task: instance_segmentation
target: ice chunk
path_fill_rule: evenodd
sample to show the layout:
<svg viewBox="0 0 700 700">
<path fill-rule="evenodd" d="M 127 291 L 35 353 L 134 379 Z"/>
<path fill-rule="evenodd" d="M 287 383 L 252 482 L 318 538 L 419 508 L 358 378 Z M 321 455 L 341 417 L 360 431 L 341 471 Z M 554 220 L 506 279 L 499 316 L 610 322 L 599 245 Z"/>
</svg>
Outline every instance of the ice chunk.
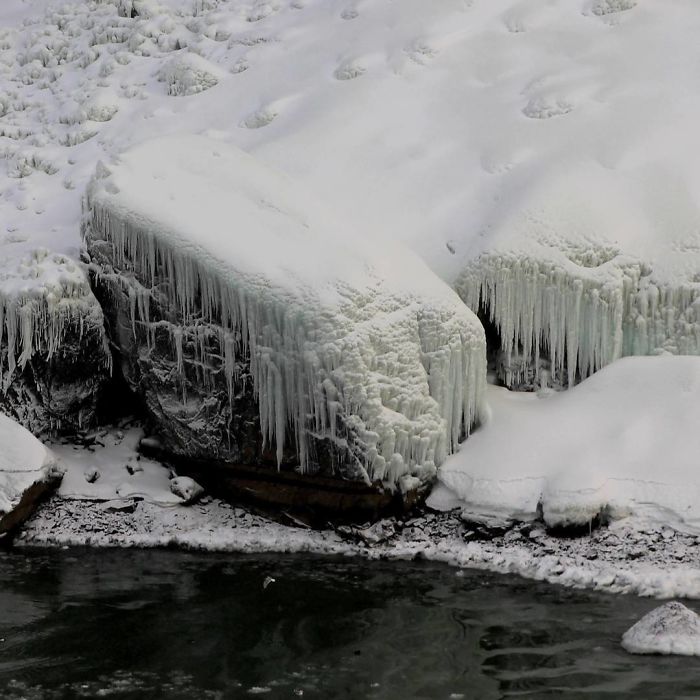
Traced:
<svg viewBox="0 0 700 700">
<path fill-rule="evenodd" d="M 628 652 L 638 654 L 673 654 L 691 656 L 700 654 L 700 616 L 681 603 L 673 600 L 651 611 L 628 630 L 622 637 L 622 646 Z"/>
</svg>

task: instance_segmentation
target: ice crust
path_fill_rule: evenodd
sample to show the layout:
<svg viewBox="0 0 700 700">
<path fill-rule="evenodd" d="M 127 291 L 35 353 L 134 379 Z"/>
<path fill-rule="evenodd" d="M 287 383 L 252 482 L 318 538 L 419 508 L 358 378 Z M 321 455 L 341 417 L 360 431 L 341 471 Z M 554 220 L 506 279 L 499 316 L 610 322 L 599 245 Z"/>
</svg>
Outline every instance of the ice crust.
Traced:
<svg viewBox="0 0 700 700">
<path fill-rule="evenodd" d="M 700 617 L 694 612 L 678 601 L 671 601 L 651 611 L 640 620 L 623 635 L 622 646 L 629 652 L 637 654 L 673 654 L 691 656 L 700 656 Z"/>
<path fill-rule="evenodd" d="M 363 444 L 362 465 L 370 481 L 380 480 L 392 487 L 414 477 L 427 481 L 482 412 L 485 383 L 485 343 L 482 325 L 457 297 L 414 253 L 398 245 L 369 244 L 332 219 L 300 188 L 241 151 L 202 137 L 155 140 L 124 154 L 116 164 L 100 168 L 86 199 L 85 235 L 90 247 L 103 240 L 111 246 L 114 265 L 122 271 L 137 270 L 144 276 L 132 305 L 132 323 L 150 325 L 149 307 L 158 271 L 171 282 L 164 294 L 187 326 L 215 322 L 224 352 L 224 369 L 230 393 L 236 390 L 235 353 L 240 337 L 249 356 L 263 435 L 281 460 L 287 426 L 291 426 L 302 469 L 308 465 L 307 435 L 311 433 L 343 442 L 349 429 Z M 180 326 L 170 325 L 174 354 L 182 357 Z M 202 366 L 212 365 L 202 356 Z"/>
</svg>

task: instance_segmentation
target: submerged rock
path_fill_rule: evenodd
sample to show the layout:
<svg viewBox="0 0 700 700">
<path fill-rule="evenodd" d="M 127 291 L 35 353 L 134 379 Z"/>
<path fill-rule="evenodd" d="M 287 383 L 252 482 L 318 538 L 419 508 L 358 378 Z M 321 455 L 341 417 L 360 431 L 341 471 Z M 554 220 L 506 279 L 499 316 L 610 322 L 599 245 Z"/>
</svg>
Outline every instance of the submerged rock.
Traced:
<svg viewBox="0 0 700 700">
<path fill-rule="evenodd" d="M 700 655 L 700 617 L 696 613 L 677 601 L 672 601 L 657 608 L 646 615 L 624 634 L 622 640 L 622 647 L 630 653 L 641 654 L 657 654 Z"/>
</svg>

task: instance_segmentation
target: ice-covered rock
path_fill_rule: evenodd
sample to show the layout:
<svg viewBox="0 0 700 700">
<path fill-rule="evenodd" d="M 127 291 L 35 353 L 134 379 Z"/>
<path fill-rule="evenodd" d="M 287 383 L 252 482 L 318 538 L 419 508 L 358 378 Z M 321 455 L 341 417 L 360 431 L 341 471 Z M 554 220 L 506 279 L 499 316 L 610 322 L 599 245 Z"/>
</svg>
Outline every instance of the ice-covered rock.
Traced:
<svg viewBox="0 0 700 700">
<path fill-rule="evenodd" d="M 105 306 L 109 306 L 112 338 L 121 349 L 126 379 L 142 396 L 170 451 L 183 456 L 243 463 L 299 464 L 302 473 L 338 473 L 346 478 L 394 487 L 410 476 L 425 484 L 481 414 L 485 380 L 485 344 L 482 326 L 460 299 L 409 250 L 359 238 L 326 214 L 301 188 L 241 151 L 199 136 L 152 141 L 123 155 L 119 162 L 99 171 L 87 194 L 84 234 Z"/>
<path fill-rule="evenodd" d="M 102 311 L 90 288 L 86 274 L 75 261 L 66 256 L 40 248 L 16 260 L 9 254 L 0 270 L 0 407 L 37 435 L 59 432 L 77 432 L 88 427 L 94 419 L 100 390 L 109 376 L 111 358 L 106 343 Z"/>
<path fill-rule="evenodd" d="M 678 601 L 671 601 L 651 611 L 623 634 L 622 645 L 626 651 L 636 654 L 672 654 L 690 656 L 700 656 L 700 616 Z"/>
<path fill-rule="evenodd" d="M 15 530 L 31 514 L 39 500 L 49 492 L 57 487 L 61 480 L 62 472 L 55 455 L 25 429 L 6 415 L 0 413 L 0 537 Z"/>
</svg>

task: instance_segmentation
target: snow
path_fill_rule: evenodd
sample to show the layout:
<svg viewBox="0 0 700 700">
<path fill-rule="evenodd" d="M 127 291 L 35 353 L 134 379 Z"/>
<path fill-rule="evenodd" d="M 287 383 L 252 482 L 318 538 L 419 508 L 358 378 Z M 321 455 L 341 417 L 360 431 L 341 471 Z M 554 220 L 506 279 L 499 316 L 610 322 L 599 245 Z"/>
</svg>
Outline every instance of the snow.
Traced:
<svg viewBox="0 0 700 700">
<path fill-rule="evenodd" d="M 697 529 L 700 525 L 700 486 L 696 455 L 700 453 L 699 420 L 700 357 L 659 356 L 622 358 L 570 390 L 560 393 L 523 394 L 492 386 L 487 389 L 491 418 L 440 468 L 440 482 L 472 509 L 505 511 L 520 517 L 535 517 L 539 503 L 548 526 L 587 525 L 597 516 L 620 517 L 628 513 L 662 512 L 666 520 Z M 428 501 L 444 508 L 451 504 L 440 502 L 451 495 L 439 491 Z"/>
<path fill-rule="evenodd" d="M 693 611 L 678 601 L 671 601 L 653 610 L 646 615 L 624 634 L 622 640 L 622 646 L 629 652 L 639 654 L 674 654 L 690 656 L 700 655 L 700 617 Z"/>
<path fill-rule="evenodd" d="M 94 435 L 89 450 L 70 443 L 56 443 L 51 445 L 51 450 L 59 459 L 66 472 L 57 492 L 61 498 L 78 501 L 123 501 L 135 498 L 147 499 L 165 505 L 175 505 L 183 500 L 170 492 L 170 472 L 159 463 L 141 456 L 137 451 L 144 430 L 137 426 L 125 426 L 121 428 L 105 429 Z"/>
<path fill-rule="evenodd" d="M 698 216 L 694 195 L 698 182 L 696 125 L 700 99 L 694 90 L 698 21 L 694 0 L 665 3 L 612 2 L 608 0 L 499 0 L 489 3 L 460 0 L 355 3 L 341 0 L 254 1 L 122 0 L 87 2 L 4 0 L 0 41 L 0 152 L 7 164 L 0 209 L 9 237 L 0 244 L 10 267 L 37 247 L 78 259 L 80 197 L 96 163 L 158 135 L 205 133 L 240 148 L 292 178 L 366 241 L 405 242 L 474 307 L 484 296 L 510 350 L 522 343 L 530 357 L 549 347 L 555 374 L 586 375 L 622 355 L 655 353 L 658 349 L 697 354 Z"/>
<path fill-rule="evenodd" d="M 5 515 L 16 507 L 25 491 L 34 484 L 48 479 L 58 473 L 60 469 L 56 456 L 28 431 L 4 414 L 0 413 L 0 516 Z"/>
<path fill-rule="evenodd" d="M 540 500 L 549 523 L 583 522 L 607 508 L 611 515 L 643 511 L 681 525 L 697 525 L 698 490 L 689 456 L 696 454 L 693 359 L 617 360 L 626 354 L 699 354 L 698 300 L 700 240 L 697 199 L 700 96 L 695 88 L 700 16 L 694 0 L 667 2 L 596 0 L 391 1 L 299 0 L 260 3 L 252 0 L 110 0 L 69 3 L 64 0 L 4 0 L 0 5 L 0 193 L 0 301 L 11 362 L 25 362 L 38 347 L 55 347 L 68 314 L 92 313 L 96 308 L 79 263 L 81 198 L 99 160 L 112 169 L 112 158 L 157 137 L 202 135 L 263 180 L 292 180 L 298 191 L 279 218 L 295 219 L 294 236 L 323 238 L 324 246 L 285 292 L 307 300 L 335 294 L 331 278 L 373 279 L 390 288 L 409 286 L 420 263 L 411 261 L 400 281 L 386 269 L 408 264 L 410 248 L 475 310 L 483 300 L 500 330 L 506 353 L 530 360 L 548 354 L 555 376 L 571 383 L 613 363 L 569 394 L 544 398 L 488 389 L 493 418 L 443 468 L 443 477 L 462 498 L 443 489 L 433 496 L 486 509 L 533 514 Z M 276 239 L 265 274 L 279 281 L 289 248 Z M 270 223 L 279 215 L 254 207 L 255 191 L 241 203 L 252 221 Z M 301 221 L 315 216 L 320 201 L 335 223 L 307 232 Z M 273 434 L 289 406 L 275 401 L 262 408 Z M 237 263 L 250 278 L 261 275 L 260 260 L 250 260 L 237 240 Z M 298 272 L 309 253 L 290 251 L 289 266 Z M 387 337 L 381 353 L 406 337 L 408 325 L 395 337 Z M 433 391 L 445 407 L 449 386 Z M 428 413 L 446 420 L 443 408 Z"/>
<path fill-rule="evenodd" d="M 111 245 L 114 265 L 120 270 L 137 270 L 141 290 L 132 307 L 132 323 L 149 324 L 150 290 L 156 288 L 156 274 L 166 274 L 168 303 L 180 313 L 183 325 L 214 321 L 219 332 L 229 392 L 236 391 L 234 339 L 243 336 L 243 352 L 249 352 L 263 435 L 282 457 L 286 428 L 292 426 L 302 469 L 307 468 L 307 434 L 345 440 L 345 429 L 360 437 L 362 465 L 369 480 L 407 487 L 406 477 L 427 481 L 481 413 L 485 381 L 485 340 L 481 324 L 447 285 L 436 277 L 414 253 L 400 246 L 365 241 L 327 214 L 302 188 L 240 150 L 201 136 L 152 140 L 123 154 L 116 163 L 100 167 L 87 192 L 85 234 L 89 246 Z M 182 357 L 180 326 L 170 325 L 174 356 Z M 200 358 L 204 367 L 213 365 L 205 358 Z"/>
</svg>

